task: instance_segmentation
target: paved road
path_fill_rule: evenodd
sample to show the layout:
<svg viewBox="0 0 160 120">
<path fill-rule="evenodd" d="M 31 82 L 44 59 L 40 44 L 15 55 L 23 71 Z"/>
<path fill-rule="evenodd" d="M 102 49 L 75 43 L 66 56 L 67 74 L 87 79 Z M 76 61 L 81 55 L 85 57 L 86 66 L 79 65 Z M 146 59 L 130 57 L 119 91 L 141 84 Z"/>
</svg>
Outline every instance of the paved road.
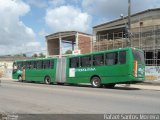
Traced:
<svg viewBox="0 0 160 120">
<path fill-rule="evenodd" d="M 160 113 L 160 91 L 146 90 L 116 87 L 115 89 L 99 88 L 95 88 L 80 86 L 66 86 L 54 85 L 50 85 L 31 83 L 24 83 L 12 81 L 3 80 L 0 87 L 0 112 L 15 113 L 52 113 L 75 113 L 73 114 L 80 113 L 103 113 L 101 114 L 108 113 Z"/>
</svg>

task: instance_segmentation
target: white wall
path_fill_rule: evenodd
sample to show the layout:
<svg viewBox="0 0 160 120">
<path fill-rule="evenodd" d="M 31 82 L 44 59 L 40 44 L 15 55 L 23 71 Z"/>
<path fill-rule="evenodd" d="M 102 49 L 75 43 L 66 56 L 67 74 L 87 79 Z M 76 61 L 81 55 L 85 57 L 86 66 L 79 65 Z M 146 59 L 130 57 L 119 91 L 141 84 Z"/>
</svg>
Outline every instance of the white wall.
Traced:
<svg viewBox="0 0 160 120">
<path fill-rule="evenodd" d="M 0 71 L 3 75 L 1 76 L 7 78 L 12 78 L 12 68 L 13 62 L 11 61 L 0 61 Z"/>
<path fill-rule="evenodd" d="M 160 81 L 160 66 L 146 66 L 145 69 L 146 80 L 153 80 Z"/>
</svg>

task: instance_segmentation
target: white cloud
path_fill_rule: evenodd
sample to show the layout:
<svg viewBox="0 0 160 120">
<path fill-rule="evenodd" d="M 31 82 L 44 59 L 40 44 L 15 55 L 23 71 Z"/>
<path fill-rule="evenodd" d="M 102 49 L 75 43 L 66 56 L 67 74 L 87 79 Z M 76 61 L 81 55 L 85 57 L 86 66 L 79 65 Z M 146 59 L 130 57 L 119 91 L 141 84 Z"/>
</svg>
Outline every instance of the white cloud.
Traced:
<svg viewBox="0 0 160 120">
<path fill-rule="evenodd" d="M 75 8 L 72 6 L 61 6 L 53 9 L 49 9 L 47 10 L 45 18 L 46 24 L 50 27 L 55 31 L 59 31 L 72 30 L 84 31 L 85 32 L 89 30 L 90 23 L 91 21 L 91 17 L 90 15 L 86 13 L 81 11 L 80 9 L 76 8 Z"/>
<path fill-rule="evenodd" d="M 0 24 L 1 22 L 0 29 L 0 55 L 5 54 L 9 54 L 21 52 L 25 52 L 27 48 L 28 46 L 31 50 L 35 48 L 35 46 L 39 46 L 40 48 L 40 44 L 35 40 L 35 34 L 32 29 L 28 27 L 21 21 L 19 20 L 20 16 L 23 16 L 30 11 L 30 7 L 26 4 L 20 0 L 1 0 L 0 5 Z M 26 45 L 29 44 L 32 43 L 33 46 L 29 47 L 29 46 Z M 33 44 L 34 42 L 34 46 Z"/>
<path fill-rule="evenodd" d="M 62 5 L 65 5 L 67 3 L 66 0 L 24 0 L 26 3 L 32 6 L 40 8 L 48 8 L 46 7 L 53 8 L 58 7 Z"/>
<path fill-rule="evenodd" d="M 41 29 L 38 34 L 40 34 L 38 35 L 44 37 L 48 35 L 49 33 L 44 30 L 46 29 Z"/>
<path fill-rule="evenodd" d="M 104 19 L 104 17 L 111 20 L 112 19 L 119 18 L 121 13 L 122 14 L 127 15 L 128 11 L 128 0 L 111 0 L 113 1 L 109 0 L 83 0 L 82 2 L 82 6 L 84 10 L 88 12 L 90 14 L 95 15 L 100 18 L 103 17 Z M 132 6 L 131 5 L 132 9 L 132 13 L 138 12 L 148 9 L 158 7 L 160 7 L 160 1 L 158 0 L 131 0 Z"/>
<path fill-rule="evenodd" d="M 50 0 L 49 3 L 50 7 L 53 8 L 58 7 L 65 4 L 67 2 L 64 0 Z"/>
<path fill-rule="evenodd" d="M 30 5 L 32 5 L 39 8 L 44 8 L 48 6 L 47 1 L 45 0 L 24 0 Z"/>
</svg>

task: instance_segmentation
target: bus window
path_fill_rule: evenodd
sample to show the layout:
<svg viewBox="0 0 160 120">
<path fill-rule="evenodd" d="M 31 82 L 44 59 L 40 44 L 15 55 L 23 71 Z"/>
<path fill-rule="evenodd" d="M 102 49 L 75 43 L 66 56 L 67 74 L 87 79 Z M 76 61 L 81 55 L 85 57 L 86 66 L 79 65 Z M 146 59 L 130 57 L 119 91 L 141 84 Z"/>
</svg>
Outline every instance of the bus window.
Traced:
<svg viewBox="0 0 160 120">
<path fill-rule="evenodd" d="M 50 68 L 50 60 L 47 60 L 43 61 L 43 68 L 46 69 Z"/>
<path fill-rule="evenodd" d="M 81 62 L 81 67 L 90 67 L 91 65 L 91 56 L 83 56 L 85 57 L 81 57 L 80 61 L 81 60 L 80 64 Z"/>
<path fill-rule="evenodd" d="M 26 66 L 26 62 L 23 62 L 23 67 L 25 70 Z"/>
<path fill-rule="evenodd" d="M 79 67 L 79 58 L 77 57 L 73 57 L 75 58 L 70 58 L 70 64 L 69 62 L 70 68 L 75 68 Z"/>
<path fill-rule="evenodd" d="M 37 61 L 37 69 L 42 69 L 44 67 L 42 65 L 43 61 Z"/>
<path fill-rule="evenodd" d="M 36 70 L 37 66 L 37 61 L 33 61 L 33 68 L 35 68 Z"/>
<path fill-rule="evenodd" d="M 17 65 L 17 69 L 19 69 L 19 71 L 22 67 L 22 62 L 18 62 Z"/>
<path fill-rule="evenodd" d="M 144 64 L 144 56 L 143 52 L 141 52 L 137 50 L 132 50 L 134 58 L 134 59 L 143 64 Z"/>
<path fill-rule="evenodd" d="M 106 65 L 114 65 L 118 63 L 118 53 L 116 52 L 112 53 L 107 53 L 106 56 Z"/>
<path fill-rule="evenodd" d="M 17 70 L 17 66 L 15 62 L 13 64 L 13 70 Z"/>
<path fill-rule="evenodd" d="M 100 66 L 104 65 L 104 54 L 96 54 L 98 55 L 93 55 L 93 66 Z"/>
<path fill-rule="evenodd" d="M 31 69 L 35 68 L 35 61 L 31 61 L 30 68 Z"/>
<path fill-rule="evenodd" d="M 31 63 L 30 62 L 26 62 L 26 69 L 30 69 L 30 65 Z"/>
<path fill-rule="evenodd" d="M 119 64 L 125 64 L 126 62 L 126 51 L 123 51 L 119 52 Z"/>
<path fill-rule="evenodd" d="M 54 67 L 54 60 L 50 60 L 50 68 L 53 69 Z"/>
<path fill-rule="evenodd" d="M 37 66 L 37 61 L 34 61 L 33 69 L 34 67 L 36 70 Z"/>
</svg>

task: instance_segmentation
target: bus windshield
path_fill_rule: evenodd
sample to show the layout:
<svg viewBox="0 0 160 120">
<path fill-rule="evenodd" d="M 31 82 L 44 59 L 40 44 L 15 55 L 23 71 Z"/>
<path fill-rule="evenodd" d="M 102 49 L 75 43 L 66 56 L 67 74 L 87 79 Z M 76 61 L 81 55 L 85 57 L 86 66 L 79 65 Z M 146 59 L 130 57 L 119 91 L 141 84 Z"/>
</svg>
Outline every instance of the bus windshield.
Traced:
<svg viewBox="0 0 160 120">
<path fill-rule="evenodd" d="M 144 64 L 144 56 L 143 52 L 142 52 L 138 50 L 132 50 L 133 52 L 134 59 L 143 64 Z"/>
</svg>

